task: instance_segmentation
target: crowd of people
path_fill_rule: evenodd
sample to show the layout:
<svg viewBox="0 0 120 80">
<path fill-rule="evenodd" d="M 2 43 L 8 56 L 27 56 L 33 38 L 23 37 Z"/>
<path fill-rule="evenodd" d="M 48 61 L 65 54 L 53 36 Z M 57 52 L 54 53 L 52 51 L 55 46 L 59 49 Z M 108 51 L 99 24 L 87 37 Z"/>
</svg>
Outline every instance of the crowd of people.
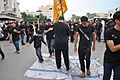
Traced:
<svg viewBox="0 0 120 80">
<path fill-rule="evenodd" d="M 42 42 L 47 46 L 48 46 L 49 57 L 52 57 L 54 54 L 55 52 L 56 64 L 57 68 L 60 69 L 61 67 L 61 51 L 62 53 L 64 58 L 64 62 L 66 67 L 67 72 L 70 69 L 69 64 L 69 55 L 68 50 L 69 52 L 69 45 L 68 47 L 69 41 L 70 38 L 70 42 L 74 43 L 74 50 L 76 53 L 78 49 L 78 51 L 79 59 L 82 73 L 80 75 L 81 77 L 85 77 L 86 73 L 89 75 L 91 74 L 90 69 L 90 65 L 91 49 L 94 50 L 95 50 L 96 44 L 96 40 L 97 38 L 98 42 L 101 42 L 101 33 L 103 29 L 104 31 L 104 41 L 106 44 L 106 50 L 104 56 L 104 75 L 103 80 L 110 80 L 112 69 L 114 73 L 113 79 L 115 80 L 119 80 L 120 78 L 120 39 L 120 11 L 119 11 L 114 14 L 113 19 L 110 19 L 105 21 L 105 25 L 102 24 L 100 19 L 92 20 L 94 21 L 89 21 L 87 17 L 86 16 L 82 16 L 81 18 L 81 22 L 77 21 L 78 22 L 68 21 L 64 21 L 64 17 L 59 17 L 58 21 L 54 23 L 49 19 L 46 20 L 46 22 L 26 22 L 22 21 L 19 23 L 17 22 L 7 23 L 0 27 L 3 30 L 4 38 L 5 39 L 10 41 L 10 43 L 13 43 L 15 47 L 16 50 L 15 53 L 20 54 L 19 42 L 21 42 L 21 45 L 26 45 L 26 43 L 32 44 L 30 43 L 34 42 L 34 47 L 38 58 L 40 63 L 42 63 L 44 60 L 42 56 L 41 49 L 41 42 Z M 0 54 L 2 55 L 2 59 L 4 59 L 5 56 L 3 52 L 0 47 Z M 79 39 L 79 45 L 77 48 L 77 43 Z M 44 37 L 46 34 L 46 41 L 45 41 Z M 86 61 L 86 65 L 85 67 L 85 62 L 83 61 Z M 105 27 L 104 28 L 104 29 L 101 28 Z"/>
</svg>

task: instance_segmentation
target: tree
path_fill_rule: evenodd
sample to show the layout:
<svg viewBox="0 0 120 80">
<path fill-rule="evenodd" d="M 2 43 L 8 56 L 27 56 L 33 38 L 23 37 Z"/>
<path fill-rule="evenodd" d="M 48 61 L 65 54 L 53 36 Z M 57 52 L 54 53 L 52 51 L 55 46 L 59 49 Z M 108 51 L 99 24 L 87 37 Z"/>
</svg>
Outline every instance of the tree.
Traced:
<svg viewBox="0 0 120 80">
<path fill-rule="evenodd" d="M 76 16 L 74 13 L 71 18 L 72 21 L 79 21 L 81 17 L 80 16 Z"/>
<path fill-rule="evenodd" d="M 44 15 L 40 13 L 39 15 L 35 16 L 28 14 L 25 13 L 27 12 L 23 12 L 21 14 L 24 22 L 25 21 L 37 21 L 39 18 L 39 21 L 43 21 L 46 20 L 46 16 L 44 16 Z"/>
<path fill-rule="evenodd" d="M 23 19 L 23 20 L 27 19 L 27 15 L 26 12 L 22 12 L 21 15 Z"/>
<path fill-rule="evenodd" d="M 76 16 L 76 21 L 79 21 L 81 17 L 80 16 Z"/>
<path fill-rule="evenodd" d="M 39 18 L 39 21 L 45 21 L 46 20 L 46 16 L 44 16 L 44 15 L 40 13 L 41 14 L 37 15 L 38 17 L 36 18 Z"/>
<path fill-rule="evenodd" d="M 90 19 L 96 17 L 96 13 L 92 13 L 91 15 L 91 13 L 87 13 L 88 18 Z"/>
<path fill-rule="evenodd" d="M 76 15 L 74 13 L 71 18 L 73 22 L 74 21 L 76 20 Z"/>
</svg>

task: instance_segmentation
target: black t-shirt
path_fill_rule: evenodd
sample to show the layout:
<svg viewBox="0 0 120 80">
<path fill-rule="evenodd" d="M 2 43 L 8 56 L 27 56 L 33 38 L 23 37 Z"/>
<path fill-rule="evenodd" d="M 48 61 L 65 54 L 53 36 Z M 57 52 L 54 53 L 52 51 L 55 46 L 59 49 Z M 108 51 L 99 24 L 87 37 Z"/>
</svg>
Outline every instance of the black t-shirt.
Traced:
<svg viewBox="0 0 120 80">
<path fill-rule="evenodd" d="M 48 31 L 50 32 L 46 33 L 46 38 L 49 39 L 53 39 L 54 37 L 54 30 L 51 30 L 53 31 Z M 53 25 L 46 25 L 45 28 L 45 30 L 48 30 L 49 28 L 53 28 Z"/>
<path fill-rule="evenodd" d="M 58 22 L 54 24 L 55 38 L 55 49 L 68 49 L 68 37 L 70 34 L 70 30 L 69 26 L 65 23 L 61 22 Z"/>
<path fill-rule="evenodd" d="M 34 25 L 29 25 L 29 31 L 32 32 L 34 31 L 33 26 Z"/>
<path fill-rule="evenodd" d="M 42 33 L 44 33 L 45 27 L 45 25 L 40 25 L 40 29 Z"/>
<path fill-rule="evenodd" d="M 96 28 L 96 32 L 99 33 L 101 32 L 102 24 L 103 23 L 97 23 L 95 27 Z"/>
<path fill-rule="evenodd" d="M 104 61 L 105 63 L 116 64 L 120 64 L 120 50 L 115 52 L 111 52 L 107 44 L 106 45 L 106 50 L 104 56 Z M 120 44 L 120 31 L 119 31 L 114 28 L 113 28 L 109 29 L 109 30 L 105 32 L 105 40 L 113 40 L 114 44 L 115 45 L 116 45 Z"/>
<path fill-rule="evenodd" d="M 89 25 L 86 27 L 81 26 L 83 25 L 79 25 L 78 29 L 77 27 L 77 32 L 79 32 L 80 36 L 79 45 L 79 49 L 84 49 L 90 47 L 91 47 L 92 41 L 92 32 L 96 31 L 95 30 L 94 26 L 93 25 Z M 80 27 L 82 31 L 88 36 L 89 40 L 87 40 L 83 33 L 80 31 Z"/>
<path fill-rule="evenodd" d="M 70 23 L 69 25 L 70 27 L 70 31 L 73 32 L 74 32 L 74 28 L 75 28 L 74 24 Z"/>
<path fill-rule="evenodd" d="M 74 27 L 74 32 L 76 32 L 80 24 L 78 23 L 73 23 Z"/>
<path fill-rule="evenodd" d="M 41 47 L 41 42 L 43 42 L 46 46 L 46 42 L 43 40 L 42 36 L 37 36 L 35 34 L 29 42 L 31 44 L 34 40 L 34 47 L 36 48 Z"/>
<path fill-rule="evenodd" d="M 22 29 L 25 29 L 25 25 L 20 25 L 19 27 L 21 31 L 21 35 L 22 33 L 23 35 L 25 30 Z"/>
<path fill-rule="evenodd" d="M 10 33 L 13 28 L 12 26 L 7 26 L 7 29 L 9 33 Z"/>
<path fill-rule="evenodd" d="M 25 32 L 28 33 L 30 29 L 29 30 L 29 25 L 24 24 L 26 25 L 24 25 L 25 29 Z"/>
<path fill-rule="evenodd" d="M 13 31 L 15 30 L 20 31 L 20 28 L 18 27 L 13 27 L 10 32 L 11 35 L 12 33 L 12 40 L 14 41 L 18 41 L 20 39 L 19 36 L 20 33 L 17 33 Z"/>
</svg>

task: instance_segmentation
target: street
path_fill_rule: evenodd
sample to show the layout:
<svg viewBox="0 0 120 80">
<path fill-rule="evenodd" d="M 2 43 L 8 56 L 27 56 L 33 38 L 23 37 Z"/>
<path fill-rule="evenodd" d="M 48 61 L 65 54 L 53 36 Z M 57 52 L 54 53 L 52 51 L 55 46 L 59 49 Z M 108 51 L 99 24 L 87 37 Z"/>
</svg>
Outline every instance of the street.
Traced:
<svg viewBox="0 0 120 80">
<path fill-rule="evenodd" d="M 24 77 L 24 74 L 29 67 L 37 60 L 33 46 L 34 45 L 32 45 L 28 47 L 28 45 L 27 44 L 22 46 L 23 45 L 19 45 L 22 47 L 20 47 L 21 49 L 21 53 L 19 54 L 15 54 L 14 52 L 15 50 L 13 44 L 12 44 L 8 41 L 0 41 L 0 43 L 1 47 L 4 52 L 6 57 L 5 58 L 4 60 L 0 60 L 0 80 L 44 80 L 42 79 L 36 79 L 32 78 Z M 96 45 L 96 49 L 93 53 L 92 51 L 92 58 L 96 58 L 99 59 L 100 64 L 103 64 L 103 56 L 105 48 L 105 44 L 102 42 L 98 43 L 97 41 Z M 70 47 L 69 50 L 70 56 L 72 55 L 76 55 L 77 57 L 77 53 L 74 53 L 73 48 L 73 43 L 70 43 L 69 46 Z M 42 48 L 42 53 L 44 53 L 48 54 L 49 57 L 48 51 L 46 46 L 43 45 Z M 83 79 L 79 79 L 77 80 L 81 80 Z"/>
</svg>

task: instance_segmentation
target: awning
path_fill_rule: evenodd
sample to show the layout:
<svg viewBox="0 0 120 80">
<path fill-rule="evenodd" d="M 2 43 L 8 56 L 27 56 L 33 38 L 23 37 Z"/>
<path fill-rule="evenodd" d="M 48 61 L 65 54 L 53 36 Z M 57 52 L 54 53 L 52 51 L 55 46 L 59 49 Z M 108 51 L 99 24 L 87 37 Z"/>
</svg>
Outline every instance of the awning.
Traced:
<svg viewBox="0 0 120 80">
<path fill-rule="evenodd" d="M 5 15 L 0 15 L 0 20 L 20 20 L 22 18 L 17 17 L 13 17 Z"/>
</svg>

